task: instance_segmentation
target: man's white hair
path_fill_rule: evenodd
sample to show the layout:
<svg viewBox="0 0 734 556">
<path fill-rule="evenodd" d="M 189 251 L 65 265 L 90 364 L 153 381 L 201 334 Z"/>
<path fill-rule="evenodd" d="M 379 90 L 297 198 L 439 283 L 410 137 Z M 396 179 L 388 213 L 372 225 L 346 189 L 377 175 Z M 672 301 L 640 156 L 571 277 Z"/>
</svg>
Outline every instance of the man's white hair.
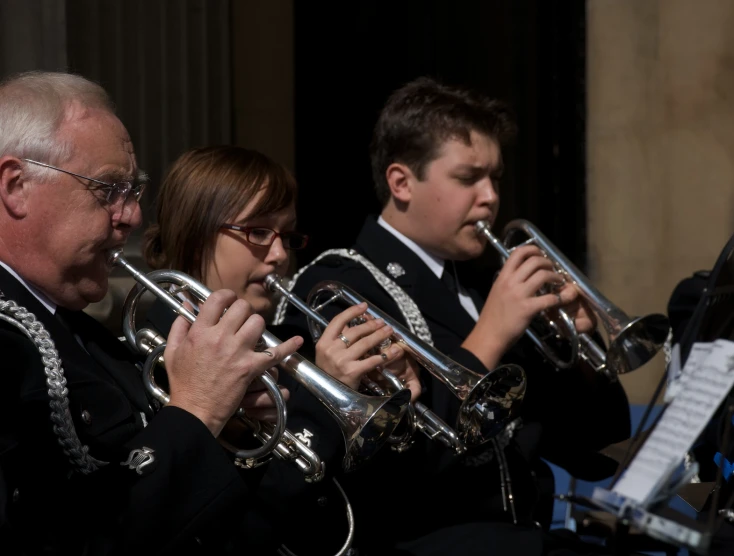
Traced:
<svg viewBox="0 0 734 556">
<path fill-rule="evenodd" d="M 57 166 L 70 159 L 73 154 L 73 145 L 69 142 L 60 140 L 57 133 L 61 125 L 69 115 L 71 107 L 102 109 L 114 113 L 115 109 L 110 97 L 101 86 L 81 76 L 59 72 L 33 71 L 12 76 L 0 83 L 0 157 L 8 155 L 35 160 Z M 37 177 L 52 170 L 34 166 L 27 169 Z"/>
</svg>

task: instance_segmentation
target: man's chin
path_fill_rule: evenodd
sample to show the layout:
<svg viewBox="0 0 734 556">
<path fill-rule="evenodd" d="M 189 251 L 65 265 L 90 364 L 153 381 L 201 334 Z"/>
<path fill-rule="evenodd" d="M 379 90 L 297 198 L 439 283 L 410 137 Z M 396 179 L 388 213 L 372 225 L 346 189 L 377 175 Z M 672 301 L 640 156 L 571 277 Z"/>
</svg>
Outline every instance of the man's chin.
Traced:
<svg viewBox="0 0 734 556">
<path fill-rule="evenodd" d="M 476 259 L 482 255 L 485 249 L 485 245 L 479 242 L 465 243 L 467 244 L 458 245 L 452 258 L 457 261 L 463 261 Z"/>
<path fill-rule="evenodd" d="M 105 298 L 109 289 L 109 282 L 108 277 L 106 274 L 102 277 L 98 277 L 97 280 L 89 280 L 79 286 L 80 297 L 85 301 L 87 305 L 100 302 Z"/>
</svg>

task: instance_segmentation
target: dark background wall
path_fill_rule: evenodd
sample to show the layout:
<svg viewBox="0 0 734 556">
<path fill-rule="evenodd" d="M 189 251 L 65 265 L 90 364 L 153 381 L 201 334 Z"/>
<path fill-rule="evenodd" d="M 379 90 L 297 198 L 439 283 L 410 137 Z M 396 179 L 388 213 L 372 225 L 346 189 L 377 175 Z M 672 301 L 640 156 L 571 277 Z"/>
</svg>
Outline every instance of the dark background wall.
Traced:
<svg viewBox="0 0 734 556">
<path fill-rule="evenodd" d="M 368 153 L 371 132 L 380 108 L 391 91 L 419 75 L 430 75 L 452 84 L 467 85 L 509 102 L 516 111 L 519 127 L 518 143 L 505 154 L 506 170 L 500 191 L 501 205 L 498 227 L 517 216 L 532 220 L 583 268 L 585 261 L 585 2 L 564 0 L 523 1 L 511 0 L 409 0 L 393 1 L 357 0 L 340 4 L 336 10 L 333 3 L 295 2 L 294 7 L 295 35 L 295 168 L 301 188 L 299 215 L 301 225 L 313 238 L 307 250 L 299 253 L 299 263 L 304 264 L 326 248 L 351 245 L 366 213 L 378 213 L 380 208 L 373 195 Z M 327 218 L 322 208 L 332 207 Z"/>
<path fill-rule="evenodd" d="M 505 153 L 506 173 L 499 192 L 502 200 L 498 226 L 517 216 L 533 220 L 582 270 L 586 265 L 585 142 L 586 2 L 579 0 L 365 0 L 312 2 L 281 0 L 0 0 L 0 75 L 27 69 L 70 69 L 100 82 L 111 94 L 135 144 L 141 166 L 151 175 L 154 185 L 142 200 L 146 223 L 153 221 L 156 186 L 171 163 L 183 150 L 200 145 L 234 143 L 261 150 L 294 170 L 300 185 L 299 216 L 301 228 L 313 237 L 307 250 L 298 253 L 297 264 L 305 264 L 325 248 L 351 245 L 366 215 L 380 211 L 372 191 L 368 154 L 370 134 L 380 108 L 391 91 L 419 75 L 433 75 L 448 83 L 468 85 L 509 102 L 517 114 L 519 133 L 517 144 Z M 112 276 L 120 282 L 95 315 L 113 324 L 128 281 L 121 271 Z M 145 267 L 139 256 L 141 231 L 134 235 L 126 250 L 134 263 Z"/>
</svg>

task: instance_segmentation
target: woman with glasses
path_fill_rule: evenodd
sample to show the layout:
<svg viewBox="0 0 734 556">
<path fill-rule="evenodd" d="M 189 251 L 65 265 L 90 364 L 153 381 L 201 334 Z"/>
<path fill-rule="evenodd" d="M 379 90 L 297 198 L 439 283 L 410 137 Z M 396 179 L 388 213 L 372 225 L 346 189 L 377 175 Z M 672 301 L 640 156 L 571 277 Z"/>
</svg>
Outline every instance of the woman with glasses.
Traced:
<svg viewBox="0 0 734 556">
<path fill-rule="evenodd" d="M 264 282 L 265 277 L 274 272 L 281 276 L 287 275 L 292 251 L 306 246 L 308 237 L 297 230 L 296 211 L 297 185 L 289 171 L 259 152 L 234 146 L 216 146 L 189 150 L 175 162 L 163 182 L 157 201 L 157 221 L 145 233 L 144 255 L 150 267 L 179 270 L 201 281 L 210 289 L 231 289 L 261 315 L 267 316 L 273 308 L 272 296 Z M 318 400 L 303 390 L 290 377 L 281 375 L 279 381 L 292 392 L 288 407 L 288 428 L 307 442 L 326 464 L 327 479 L 309 486 L 293 464 L 272 460 L 262 480 L 259 500 L 254 503 L 247 534 L 257 531 L 264 546 L 276 539 L 297 552 L 314 551 L 327 554 L 343 544 L 346 521 L 343 502 L 333 489 L 328 473 L 339 470 L 343 453 L 342 432 Z M 405 363 L 402 350 L 394 345 L 384 356 L 368 354 L 390 336 L 391 330 L 380 321 L 372 321 L 350 328 L 345 325 L 364 312 L 367 307 L 350 307 L 331 321 L 316 346 L 309 346 L 308 337 L 301 353 L 331 375 L 354 389 L 358 388 L 363 376 L 371 372 L 374 379 L 377 365 L 384 365 L 405 382 L 416 399 L 420 392 L 418 379 L 411 367 Z M 150 314 L 149 319 L 155 328 L 165 335 L 174 317 L 159 304 Z M 268 326 L 268 330 L 281 339 L 293 336 L 281 327 Z M 324 531 L 332 532 L 329 539 L 323 535 Z"/>
</svg>

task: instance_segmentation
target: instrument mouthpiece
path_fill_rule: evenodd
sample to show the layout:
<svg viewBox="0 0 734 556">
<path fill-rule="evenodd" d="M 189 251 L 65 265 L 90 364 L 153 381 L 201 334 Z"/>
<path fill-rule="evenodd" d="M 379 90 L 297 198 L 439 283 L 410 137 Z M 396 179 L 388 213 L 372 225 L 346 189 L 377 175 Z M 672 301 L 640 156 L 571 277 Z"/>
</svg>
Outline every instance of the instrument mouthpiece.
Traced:
<svg viewBox="0 0 734 556">
<path fill-rule="evenodd" d="M 481 220 L 476 222 L 475 227 L 478 232 L 483 232 L 484 230 L 488 230 L 491 228 L 490 227 L 489 223 L 485 220 Z"/>
<path fill-rule="evenodd" d="M 263 281 L 267 289 L 272 292 L 276 292 L 277 288 L 277 284 L 279 284 L 280 278 L 276 273 L 271 273 L 266 276 Z"/>
<path fill-rule="evenodd" d="M 107 261 L 110 266 L 114 266 L 117 262 L 119 258 L 123 255 L 123 248 L 115 248 L 107 251 Z"/>
</svg>

